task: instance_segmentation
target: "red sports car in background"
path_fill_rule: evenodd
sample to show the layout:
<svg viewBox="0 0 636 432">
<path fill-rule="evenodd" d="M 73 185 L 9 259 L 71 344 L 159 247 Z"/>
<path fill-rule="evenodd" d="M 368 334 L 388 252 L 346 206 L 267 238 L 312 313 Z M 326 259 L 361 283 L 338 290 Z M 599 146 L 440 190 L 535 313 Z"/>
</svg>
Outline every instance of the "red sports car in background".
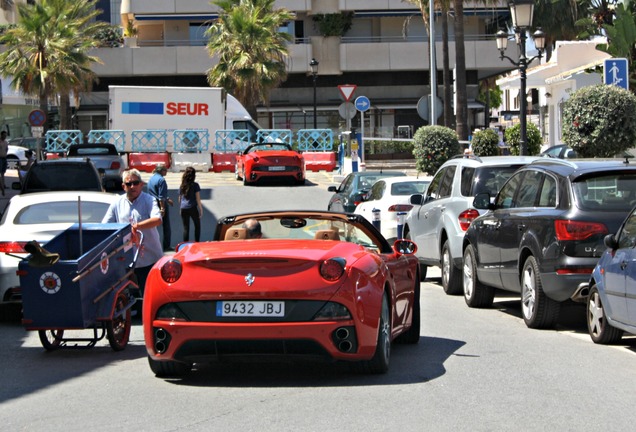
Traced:
<svg viewBox="0 0 636 432">
<path fill-rule="evenodd" d="M 239 152 L 236 158 L 235 176 L 237 180 L 243 179 L 244 185 L 253 184 L 264 178 L 285 178 L 290 180 L 299 185 L 305 183 L 305 163 L 302 154 L 292 149 L 290 145 L 283 143 L 259 143 L 248 146 L 243 152 Z"/>
<path fill-rule="evenodd" d="M 420 333 L 420 282 L 417 258 L 413 254 L 417 246 L 409 240 L 398 240 L 392 245 L 361 215 L 311 211 L 280 211 L 248 214 L 223 218 L 218 223 L 214 241 L 182 244 L 174 255 L 163 257 L 151 270 L 145 289 L 142 315 L 145 341 L 151 370 L 158 376 L 176 376 L 188 373 L 193 364 L 245 356 L 297 356 L 348 361 L 365 373 L 383 373 L 388 370 L 392 342 L 418 343 Z"/>
</svg>

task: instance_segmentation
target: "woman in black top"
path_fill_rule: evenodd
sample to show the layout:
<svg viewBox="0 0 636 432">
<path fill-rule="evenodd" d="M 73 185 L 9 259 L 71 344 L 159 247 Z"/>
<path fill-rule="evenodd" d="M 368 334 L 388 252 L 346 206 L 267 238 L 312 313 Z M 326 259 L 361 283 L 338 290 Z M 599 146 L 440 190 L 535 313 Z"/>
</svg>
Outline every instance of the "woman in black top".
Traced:
<svg viewBox="0 0 636 432">
<path fill-rule="evenodd" d="M 179 198 L 180 210 L 183 226 L 183 242 L 189 241 L 189 237 L 190 219 L 192 219 L 194 226 L 194 238 L 196 242 L 200 242 L 201 224 L 201 218 L 203 213 L 200 195 L 200 187 L 198 183 L 194 181 L 196 177 L 196 173 L 195 169 L 191 167 L 187 167 L 182 177 L 182 181 L 179 190 Z"/>
</svg>

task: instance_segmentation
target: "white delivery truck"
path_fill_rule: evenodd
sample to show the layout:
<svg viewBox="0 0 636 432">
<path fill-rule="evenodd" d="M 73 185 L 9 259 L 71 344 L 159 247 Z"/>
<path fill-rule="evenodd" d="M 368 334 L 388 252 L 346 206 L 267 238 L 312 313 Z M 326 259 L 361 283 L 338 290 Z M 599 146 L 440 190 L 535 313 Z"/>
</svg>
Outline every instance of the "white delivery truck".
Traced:
<svg viewBox="0 0 636 432">
<path fill-rule="evenodd" d="M 178 130 L 207 129 L 210 137 L 208 152 L 213 153 L 215 145 L 215 134 L 217 130 L 249 130 L 253 141 L 259 127 L 239 101 L 222 88 L 214 87 L 171 87 L 149 86 L 109 86 L 109 130 L 123 130 L 126 135 L 125 152 L 132 152 L 132 132 L 143 130 L 167 130 L 167 152 L 174 152 L 173 131 Z"/>
</svg>

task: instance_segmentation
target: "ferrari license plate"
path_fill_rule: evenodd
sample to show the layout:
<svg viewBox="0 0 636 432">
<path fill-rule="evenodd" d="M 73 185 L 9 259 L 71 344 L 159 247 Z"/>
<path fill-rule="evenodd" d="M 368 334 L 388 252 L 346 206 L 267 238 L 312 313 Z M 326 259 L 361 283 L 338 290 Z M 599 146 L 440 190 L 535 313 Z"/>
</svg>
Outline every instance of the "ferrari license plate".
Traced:
<svg viewBox="0 0 636 432">
<path fill-rule="evenodd" d="M 223 317 L 283 317 L 285 314 L 285 305 L 284 301 L 218 301 L 216 307 L 216 316 Z"/>
<path fill-rule="evenodd" d="M 283 166 L 269 166 L 269 171 L 284 171 L 285 169 L 285 167 Z"/>
</svg>

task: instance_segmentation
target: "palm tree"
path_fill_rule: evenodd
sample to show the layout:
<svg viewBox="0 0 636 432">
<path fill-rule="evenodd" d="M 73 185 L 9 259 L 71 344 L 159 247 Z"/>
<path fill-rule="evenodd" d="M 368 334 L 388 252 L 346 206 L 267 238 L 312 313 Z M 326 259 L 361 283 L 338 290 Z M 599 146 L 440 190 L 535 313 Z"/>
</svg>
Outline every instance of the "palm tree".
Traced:
<svg viewBox="0 0 636 432">
<path fill-rule="evenodd" d="M 88 55 L 89 50 L 99 46 L 100 42 L 96 37 L 96 33 L 108 24 L 94 21 L 101 11 L 95 8 L 96 1 L 92 0 L 71 2 L 64 0 L 42 0 L 34 4 L 18 3 L 19 20 L 16 27 L 8 29 L 0 38 L 0 42 L 6 49 L 0 56 L 0 74 L 13 77 L 11 84 L 13 88 L 25 94 L 39 98 L 40 109 L 48 114 L 48 107 L 55 95 L 59 94 L 62 101 L 68 101 L 72 90 L 78 97 L 80 91 L 89 89 L 96 76 L 91 69 L 92 62 L 101 62 L 98 58 Z M 68 128 L 67 110 L 60 106 L 61 128 Z"/>
<path fill-rule="evenodd" d="M 207 47 L 211 57 L 217 56 L 218 64 L 207 71 L 209 85 L 223 87 L 237 98 L 254 118 L 256 118 L 256 105 L 268 102 L 270 91 L 284 81 L 287 75 L 285 60 L 288 53 L 287 42 L 291 41 L 291 34 L 279 32 L 281 26 L 293 19 L 293 15 L 286 9 L 273 10 L 275 0 L 217 0 L 212 2 L 220 8 L 218 20 L 205 34 L 210 38 Z"/>
<path fill-rule="evenodd" d="M 467 97 L 466 68 L 466 64 L 464 40 L 464 24 L 463 26 L 464 17 L 463 0 L 454 0 L 454 10 L 455 14 L 454 27 L 455 32 L 456 68 L 455 84 L 456 90 L 456 105 L 455 109 L 456 115 L 456 132 L 460 140 L 468 140 L 468 120 Z"/>
</svg>

